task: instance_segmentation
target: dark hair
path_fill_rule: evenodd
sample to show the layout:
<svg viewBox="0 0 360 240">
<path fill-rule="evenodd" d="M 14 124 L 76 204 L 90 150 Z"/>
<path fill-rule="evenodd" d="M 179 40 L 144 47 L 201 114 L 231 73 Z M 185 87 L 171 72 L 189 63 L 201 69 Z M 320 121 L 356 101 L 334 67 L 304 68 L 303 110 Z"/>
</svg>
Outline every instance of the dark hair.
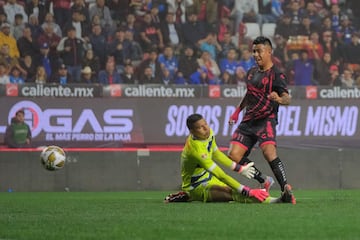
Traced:
<svg viewBox="0 0 360 240">
<path fill-rule="evenodd" d="M 24 109 L 21 109 L 17 111 L 15 115 L 19 115 L 17 114 L 22 113 L 24 115 L 25 114 Z"/>
<path fill-rule="evenodd" d="M 188 117 L 186 121 L 186 124 L 189 130 L 193 129 L 194 124 L 198 121 L 204 118 L 203 117 L 203 116 L 199 114 L 195 114 L 197 113 L 193 114 L 189 116 Z"/>
<path fill-rule="evenodd" d="M 261 44 L 270 46 L 271 50 L 272 48 L 272 44 L 269 38 L 262 36 L 260 36 L 256 38 L 253 42 L 254 45 Z"/>
</svg>

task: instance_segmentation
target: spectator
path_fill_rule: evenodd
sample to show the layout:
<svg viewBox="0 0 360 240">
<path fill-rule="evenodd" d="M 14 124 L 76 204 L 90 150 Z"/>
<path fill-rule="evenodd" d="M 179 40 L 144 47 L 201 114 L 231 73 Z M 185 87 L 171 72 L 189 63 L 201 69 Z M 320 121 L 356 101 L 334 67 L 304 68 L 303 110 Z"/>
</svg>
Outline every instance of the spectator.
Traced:
<svg viewBox="0 0 360 240">
<path fill-rule="evenodd" d="M 333 61 L 337 61 L 339 58 L 338 43 L 336 40 L 336 35 L 330 30 L 324 30 L 326 31 L 322 32 L 322 38 L 320 42 L 324 51 L 324 52 L 328 52 L 331 54 L 331 58 Z"/>
<path fill-rule="evenodd" d="M 344 50 L 342 51 L 343 55 L 343 59 L 344 63 L 355 64 L 360 64 L 360 57 L 359 59 L 360 53 L 360 41 L 359 43 L 360 37 L 360 33 L 354 32 L 352 35 L 351 39 L 351 43 L 348 43 L 350 44 L 344 46 Z"/>
<path fill-rule="evenodd" d="M 21 37 L 22 37 L 24 28 L 25 28 L 25 24 L 23 20 L 23 16 L 20 14 L 16 14 L 15 16 L 15 20 L 12 26 L 11 31 L 12 36 L 17 40 Z"/>
<path fill-rule="evenodd" d="M 114 47 L 112 44 L 108 50 L 107 47 L 107 41 L 102 29 L 101 25 L 97 24 L 92 26 L 92 30 L 88 37 L 90 43 L 92 47 L 94 55 L 98 57 L 100 62 L 100 67 L 103 69 L 105 65 L 106 58 L 108 54 L 108 51 Z"/>
<path fill-rule="evenodd" d="M 5 62 L 3 63 L 7 64 L 8 70 L 9 71 L 15 66 L 19 67 L 19 63 L 18 58 L 10 56 L 10 49 L 8 45 L 7 44 L 3 44 L 1 47 L 0 52 L 0 62 Z M 24 72 L 23 69 L 22 70 L 21 68 L 22 72 Z"/>
<path fill-rule="evenodd" d="M 22 78 L 21 73 L 18 67 L 16 66 L 15 66 L 10 70 L 9 79 L 10 79 L 10 83 L 21 84 L 25 83 L 25 81 L 23 77 Z"/>
<path fill-rule="evenodd" d="M 173 17 L 176 24 L 184 24 L 186 21 L 186 17 L 187 11 L 192 5 L 193 7 L 193 0 L 166 0 L 166 2 L 168 6 L 168 12 L 170 12 L 174 13 Z"/>
<path fill-rule="evenodd" d="M 89 84 L 96 83 L 96 80 L 94 75 L 93 74 L 92 69 L 88 66 L 86 66 L 82 69 L 81 74 L 81 79 L 80 83 L 85 83 Z"/>
<path fill-rule="evenodd" d="M 239 66 L 243 67 L 243 68 L 246 72 L 250 70 L 250 68 L 251 68 L 255 65 L 255 61 L 250 50 L 246 48 L 242 50 L 242 54 L 241 58 L 239 62 Z"/>
<path fill-rule="evenodd" d="M 333 3 L 331 6 L 330 12 L 330 16 L 332 29 L 333 31 L 337 32 L 339 27 L 340 27 L 340 19 L 341 15 L 340 12 L 341 10 L 338 4 L 337 3 Z"/>
<path fill-rule="evenodd" d="M 26 1 L 25 10 L 26 13 L 29 17 L 33 14 L 37 17 L 39 22 L 44 22 L 45 16 L 48 11 L 49 13 L 49 7 L 47 2 L 45 1 L 36 0 L 32 0 L 30 1 Z"/>
<path fill-rule="evenodd" d="M 231 17 L 233 17 L 235 22 L 235 30 L 236 32 L 239 28 L 241 22 L 253 22 L 257 23 L 261 26 L 261 17 L 259 14 L 259 8 L 258 1 L 254 0 L 245 0 L 241 1 L 236 1 L 234 2 L 234 6 L 231 13 Z"/>
<path fill-rule="evenodd" d="M 35 75 L 31 78 L 30 82 L 32 82 L 38 84 L 44 84 L 48 82 L 48 75 L 47 75 L 44 67 L 43 66 L 39 66 L 36 68 L 36 72 Z"/>
<path fill-rule="evenodd" d="M 0 61 L 0 84 L 6 84 L 10 83 L 10 79 L 8 73 L 8 68 L 7 64 L 3 63 L 5 62 Z"/>
<path fill-rule="evenodd" d="M 215 29 L 215 24 L 218 18 L 218 10 L 217 1 L 215 0 L 193 0 L 193 5 L 192 7 L 194 11 L 197 15 L 197 20 L 205 23 L 208 29 L 214 31 Z"/>
<path fill-rule="evenodd" d="M 150 14 L 146 13 L 144 16 L 144 22 L 141 26 L 140 32 L 141 42 L 142 47 L 144 50 L 148 50 L 155 47 L 156 48 L 162 49 L 164 47 L 162 34 L 159 27 L 156 24 L 152 23 L 152 19 Z"/>
<path fill-rule="evenodd" d="M 175 24 L 174 21 L 173 13 L 169 12 L 168 12 L 166 16 L 165 22 L 163 22 L 160 26 L 161 33 L 162 33 L 164 45 L 169 45 L 173 47 L 176 52 L 181 48 L 182 40 L 180 24 Z"/>
<path fill-rule="evenodd" d="M 115 26 L 114 26 L 112 17 L 111 16 L 110 10 L 105 4 L 105 0 L 96 0 L 96 4 L 92 5 L 89 9 L 89 11 L 90 19 L 94 19 L 93 18 L 96 14 L 100 19 L 100 24 L 103 30 L 106 37 L 107 37 L 113 33 L 114 29 Z"/>
<path fill-rule="evenodd" d="M 354 32 L 355 32 L 355 28 L 352 25 L 348 16 L 347 15 L 343 15 L 342 17 L 341 15 L 341 23 L 338 29 L 337 34 L 338 39 L 340 43 L 346 44 L 350 44 L 351 42 L 351 37 Z"/>
<path fill-rule="evenodd" d="M 307 15 L 308 15 L 311 22 L 311 25 L 315 27 L 313 28 L 319 28 L 321 24 L 321 18 L 318 13 L 319 11 L 320 13 L 321 9 L 318 9 L 314 1 L 308 1 L 306 4 L 305 10 Z"/>
<path fill-rule="evenodd" d="M 129 1 L 113 0 L 109 0 L 108 2 L 107 0 L 107 5 L 109 8 L 111 16 L 114 22 L 115 22 L 118 24 L 119 24 L 126 21 L 126 16 L 129 14 L 130 10 Z"/>
<path fill-rule="evenodd" d="M 53 83 L 58 83 L 56 84 L 64 85 L 68 84 L 73 83 L 73 79 L 71 75 L 68 72 L 67 66 L 65 64 L 61 64 L 57 70 L 58 71 L 54 74 L 52 74 L 50 81 Z M 80 80 L 80 78 L 79 78 L 77 82 L 81 81 Z"/>
<path fill-rule="evenodd" d="M 286 40 L 290 39 L 289 38 L 289 36 L 294 36 L 296 33 L 296 28 L 293 28 L 291 21 L 291 17 L 290 14 L 286 13 L 280 18 L 280 19 L 279 23 L 276 26 L 275 31 L 275 35 L 280 35 Z"/>
<path fill-rule="evenodd" d="M 199 67 L 196 72 L 192 73 L 189 78 L 189 84 L 194 85 L 207 85 L 209 82 L 208 75 L 206 67 Z"/>
<path fill-rule="evenodd" d="M 31 55 L 34 60 L 35 58 L 35 62 L 38 62 L 39 60 L 40 55 L 38 42 L 32 37 L 32 33 L 30 27 L 29 28 L 28 26 L 24 28 L 23 31 L 22 37 L 19 38 L 17 42 L 17 46 L 19 50 L 21 58 L 22 57 L 24 57 L 26 55 Z"/>
<path fill-rule="evenodd" d="M 86 37 L 88 35 L 90 28 L 89 24 L 85 21 L 85 16 L 83 16 L 81 12 L 77 10 L 72 10 L 71 17 L 71 19 L 68 19 L 64 26 L 64 29 L 69 29 L 70 27 L 74 27 L 75 29 L 76 34 L 76 38 L 80 38 L 79 39 Z"/>
<path fill-rule="evenodd" d="M 70 27 L 67 31 L 67 36 L 63 38 L 62 39 L 57 47 L 57 49 L 61 56 L 63 62 L 66 66 L 68 69 L 68 71 L 71 76 L 71 78 L 77 82 L 80 81 L 81 69 L 81 62 L 84 54 L 85 48 L 84 43 L 82 39 L 76 38 L 76 32 L 74 27 Z"/>
<path fill-rule="evenodd" d="M 120 75 L 116 69 L 115 62 L 115 61 L 112 57 L 107 60 L 105 67 L 105 69 L 100 71 L 98 75 L 98 79 L 99 83 L 105 85 L 118 84 L 122 83 L 122 80 Z"/>
<path fill-rule="evenodd" d="M 325 52 L 322 58 L 320 59 L 316 59 L 315 62 L 315 66 L 314 77 L 319 84 L 320 85 L 325 86 L 329 86 L 330 84 L 331 75 L 330 74 L 330 66 L 332 66 L 331 55 L 329 52 Z"/>
<path fill-rule="evenodd" d="M 89 7 L 88 9 L 86 2 L 85 4 L 85 0 L 74 0 L 73 3 L 72 7 L 71 5 L 71 10 L 72 12 L 76 11 L 80 13 L 82 17 L 81 22 L 84 22 L 88 27 L 89 29 L 91 20 L 90 22 Z"/>
<path fill-rule="evenodd" d="M 8 23 L 13 24 L 15 21 L 15 15 L 17 14 L 21 14 L 23 17 L 24 22 L 28 22 L 28 16 L 25 12 L 23 5 L 17 3 L 17 0 L 7 0 L 7 2 L 3 7 L 4 11 L 6 14 Z"/>
<path fill-rule="evenodd" d="M 313 77 L 314 71 L 314 66 L 313 61 L 311 61 L 308 57 L 308 51 L 304 50 L 301 51 L 300 59 L 294 60 L 294 73 L 295 73 L 294 77 L 295 85 L 300 86 L 305 86 L 314 85 Z"/>
<path fill-rule="evenodd" d="M 133 36 L 133 32 L 129 30 L 126 30 L 125 33 L 124 40 L 125 50 L 124 54 L 125 62 L 129 62 L 129 61 L 136 66 L 141 62 L 143 55 L 143 51 L 140 45 L 137 41 L 135 41 Z"/>
<path fill-rule="evenodd" d="M 275 24 L 280 18 L 280 17 L 284 15 L 283 6 L 282 7 L 283 1 L 284 0 L 272 0 L 271 3 L 271 12 L 274 19 Z"/>
<path fill-rule="evenodd" d="M 160 24 L 161 20 L 160 22 L 159 10 L 157 4 L 152 4 L 152 6 L 149 12 L 152 20 L 152 23 L 156 25 L 159 29 L 160 28 Z"/>
<path fill-rule="evenodd" d="M 136 27 L 136 20 L 135 15 L 130 13 L 130 14 L 127 15 L 126 19 L 125 28 L 127 31 L 131 31 L 133 34 L 135 41 L 139 42 L 140 40 L 140 33 L 138 27 Z"/>
<path fill-rule="evenodd" d="M 219 54 L 219 57 L 220 59 L 228 57 L 227 56 L 227 54 L 230 49 L 237 49 L 237 47 L 232 41 L 230 32 L 226 32 L 228 33 L 224 33 L 224 37 L 222 41 L 220 42 L 221 50 Z"/>
<path fill-rule="evenodd" d="M 87 49 L 85 53 L 85 55 L 82 61 L 82 67 L 88 66 L 90 67 L 92 71 L 94 76 L 98 76 L 98 74 L 101 68 L 100 65 L 100 61 L 98 57 L 94 55 L 94 53 L 92 49 Z"/>
<path fill-rule="evenodd" d="M 207 31 L 203 22 L 199 22 L 197 19 L 197 16 L 195 12 L 190 12 L 188 16 L 188 21 L 183 25 L 182 30 L 182 35 L 184 39 L 184 40 L 183 44 L 193 46 L 191 47 L 196 48 L 200 45 L 198 45 L 198 41 L 205 38 L 207 34 Z"/>
<path fill-rule="evenodd" d="M 172 47 L 170 46 L 166 46 L 164 49 L 163 53 L 159 55 L 158 60 L 160 64 L 162 70 L 162 74 L 163 78 L 165 75 L 167 79 L 166 81 L 174 82 L 176 74 L 178 70 L 178 60 L 176 56 L 174 55 L 174 51 Z"/>
<path fill-rule="evenodd" d="M 186 46 L 185 48 L 184 46 L 184 54 L 181 55 L 179 59 L 178 70 L 178 77 L 182 77 L 188 82 L 190 78 L 191 74 L 195 73 L 199 67 L 197 60 L 197 58 L 194 53 L 194 49 L 190 46 Z"/>
<path fill-rule="evenodd" d="M 261 22 L 260 22 L 260 26 L 262 26 L 261 24 L 266 23 L 276 23 L 277 18 L 279 18 L 274 15 L 272 10 L 273 8 L 273 4 L 274 4 L 274 7 L 282 7 L 282 5 L 278 6 L 279 3 L 277 1 L 273 0 L 271 1 L 257 0 L 258 2 L 259 12 Z M 280 14 L 277 12 L 276 12 L 276 13 Z M 275 2 L 273 3 L 271 2 Z"/>
<path fill-rule="evenodd" d="M 32 138 L 30 126 L 24 121 L 25 119 L 25 112 L 22 108 L 16 112 L 16 116 L 12 118 L 11 123 L 6 129 L 4 143 L 10 148 L 21 148 L 30 147 L 31 145 L 31 138 Z"/>
<path fill-rule="evenodd" d="M 40 66 L 44 67 L 45 71 L 47 76 L 51 76 L 53 72 L 52 69 L 56 69 L 54 68 L 57 67 L 57 61 L 50 56 L 50 50 L 49 46 L 46 42 L 42 44 L 40 48 L 40 54 L 41 54 L 39 62 L 37 65 Z"/>
<path fill-rule="evenodd" d="M 121 79 L 122 79 L 124 84 L 138 84 L 139 82 L 139 81 L 135 76 L 134 72 L 134 68 L 133 65 L 129 64 L 126 64 L 124 68 L 124 72 L 121 75 Z"/>
<path fill-rule="evenodd" d="M 226 34 L 230 35 L 231 37 L 234 27 L 228 16 L 224 15 L 226 16 L 222 16 L 216 30 L 217 30 L 217 39 L 219 43 L 223 42 Z"/>
<path fill-rule="evenodd" d="M 238 86 L 242 86 L 246 87 L 246 72 L 243 67 L 239 66 L 236 70 L 236 73 L 235 77 L 236 83 Z"/>
<path fill-rule="evenodd" d="M 70 18 L 71 20 L 71 0 L 51 0 L 53 4 L 53 10 L 56 23 L 63 27 Z"/>
<path fill-rule="evenodd" d="M 108 46 L 108 50 L 109 54 L 110 55 L 114 57 L 117 71 L 121 74 L 123 72 L 125 64 L 127 59 L 125 58 L 126 50 L 127 52 L 125 41 L 125 34 L 124 29 L 120 28 L 115 32 L 115 37 L 112 41 Z"/>
<path fill-rule="evenodd" d="M 29 82 L 32 79 L 36 72 L 36 65 L 35 65 L 32 57 L 30 54 L 26 54 L 20 61 L 20 67 L 27 73 L 23 74 L 23 75 L 25 82 Z"/>
<path fill-rule="evenodd" d="M 1 27 L 0 38 L 0 47 L 6 44 L 9 48 L 9 56 L 13 58 L 18 58 L 20 55 L 19 51 L 17 47 L 16 39 L 10 34 L 10 24 L 8 23 L 2 23 Z"/>
<path fill-rule="evenodd" d="M 305 14 L 302 16 L 301 23 L 298 28 L 298 32 L 297 30 L 296 35 L 307 36 L 309 37 L 312 32 L 315 31 L 314 27 L 311 23 L 311 21 L 309 15 Z"/>
<path fill-rule="evenodd" d="M 61 38 L 62 36 L 62 32 L 61 28 L 57 22 L 55 22 L 54 17 L 51 13 L 47 13 L 45 17 L 45 19 L 41 26 L 43 28 L 44 32 L 45 32 L 49 31 L 46 29 L 49 28 L 49 24 L 51 26 L 53 33 L 54 33 L 59 37 Z M 66 20 L 70 19 L 70 17 L 66 19 Z"/>
<path fill-rule="evenodd" d="M 286 42 L 283 36 L 282 36 L 278 34 L 274 36 L 274 38 L 275 46 L 273 56 L 279 59 L 282 64 L 286 63 L 285 62 L 285 58 L 284 53 L 286 46 Z"/>
<path fill-rule="evenodd" d="M 294 29 L 295 32 L 299 32 L 299 29 L 301 25 L 301 21 L 303 16 L 303 9 L 301 6 L 299 1 L 291 1 L 289 5 L 289 11 L 291 18 L 291 24 Z"/>
<path fill-rule="evenodd" d="M 6 23 L 7 23 L 7 16 L 5 12 L 4 13 L 3 9 L 0 9 L 0 27 L 1 25 L 1 24 Z"/>
<path fill-rule="evenodd" d="M 44 32 L 39 36 L 38 41 L 39 46 L 43 46 L 45 43 L 48 44 L 49 48 L 49 54 L 48 54 L 50 59 L 54 61 L 52 62 L 57 64 L 57 63 L 59 56 L 57 51 L 57 47 L 59 44 L 61 40 L 61 38 L 57 35 L 54 32 L 53 25 L 50 23 L 46 23 L 44 26 Z M 53 68 L 54 70 L 57 66 L 58 65 L 51 66 L 55 67 Z"/>
<path fill-rule="evenodd" d="M 318 32 L 312 32 L 310 36 L 310 46 L 308 46 L 308 54 L 309 59 L 320 59 L 323 57 L 324 51 L 322 45 L 319 41 L 319 36 Z"/>
<path fill-rule="evenodd" d="M 215 33 L 208 33 L 206 37 L 206 38 L 199 40 L 199 47 L 201 51 L 205 51 L 209 52 L 213 60 L 217 61 L 218 53 L 219 52 L 222 50 L 220 44 L 217 42 L 216 35 Z"/>
<path fill-rule="evenodd" d="M 339 73 L 339 70 L 337 65 L 334 64 L 330 66 L 330 77 L 329 86 L 341 86 L 342 84 Z"/>
<path fill-rule="evenodd" d="M 32 35 L 34 39 L 38 39 L 38 37 L 42 34 L 44 30 L 43 29 L 39 24 L 39 22 L 38 18 L 35 14 L 31 14 L 29 17 L 29 21 L 26 25 L 31 29 Z"/>
<path fill-rule="evenodd" d="M 355 79 L 354 81 L 352 70 L 348 69 L 344 69 L 343 73 L 341 77 L 341 86 L 344 87 L 354 87 L 355 85 Z"/>
<path fill-rule="evenodd" d="M 198 60 L 198 65 L 199 63 L 200 68 L 204 68 L 206 69 L 207 77 L 207 84 L 212 85 L 221 83 L 220 82 L 220 78 L 219 78 L 221 73 L 218 65 L 216 61 L 213 59 L 212 58 L 209 52 L 205 51 L 203 52 L 202 52 L 201 56 Z"/>
<path fill-rule="evenodd" d="M 227 83 L 230 83 L 228 84 L 235 82 L 235 79 L 236 71 L 239 65 L 239 63 L 237 60 L 237 54 L 235 49 L 231 49 L 228 51 L 227 58 L 225 58 L 220 60 L 220 70 L 222 75 L 226 75 L 225 78 L 229 79 L 228 80 Z M 224 80 L 224 76 L 223 77 Z"/>
<path fill-rule="evenodd" d="M 152 67 L 148 65 L 140 70 L 144 72 L 140 72 L 140 76 L 139 81 L 140 84 L 158 84 L 162 83 L 160 77 L 154 75 Z"/>
</svg>

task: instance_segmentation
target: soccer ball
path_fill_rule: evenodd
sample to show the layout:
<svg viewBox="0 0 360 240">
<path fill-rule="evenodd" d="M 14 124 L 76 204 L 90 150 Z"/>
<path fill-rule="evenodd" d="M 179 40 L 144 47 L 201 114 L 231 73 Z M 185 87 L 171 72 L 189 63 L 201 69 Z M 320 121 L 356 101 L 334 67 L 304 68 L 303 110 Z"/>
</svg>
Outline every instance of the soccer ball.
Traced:
<svg viewBox="0 0 360 240">
<path fill-rule="evenodd" d="M 66 158 L 66 155 L 64 151 L 61 147 L 55 146 L 46 146 L 42 151 L 40 155 L 41 162 L 44 168 L 50 171 L 53 171 L 58 170 L 64 167 Z"/>
</svg>

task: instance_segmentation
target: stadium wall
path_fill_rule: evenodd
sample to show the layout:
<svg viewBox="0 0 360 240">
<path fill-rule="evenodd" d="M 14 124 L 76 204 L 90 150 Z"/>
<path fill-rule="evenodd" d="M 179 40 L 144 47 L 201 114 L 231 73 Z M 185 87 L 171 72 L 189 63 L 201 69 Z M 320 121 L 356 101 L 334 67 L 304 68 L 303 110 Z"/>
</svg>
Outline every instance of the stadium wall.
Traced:
<svg viewBox="0 0 360 240">
<path fill-rule="evenodd" d="M 20 192 L 27 191 L 124 191 L 147 190 L 166 190 L 171 191 L 179 189 L 181 180 L 179 163 L 180 147 L 166 148 L 154 147 L 156 148 L 138 149 L 66 149 L 68 158 L 66 165 L 62 170 L 51 172 L 46 170 L 40 165 L 39 154 L 40 150 L 32 149 L 18 149 L 14 150 L 0 149 L 0 191 L 16 191 Z M 295 189 L 354 189 L 360 187 L 360 180 L 357 175 L 360 164 L 358 158 L 360 151 L 355 149 L 330 148 L 326 149 L 312 148 L 303 149 L 279 148 L 279 155 L 285 163 L 288 174 L 288 180 L 293 184 Z M 259 149 L 255 149 L 250 156 L 264 173 L 270 174 L 271 170 L 263 158 Z M 243 178 L 231 172 L 226 171 L 249 186 L 257 187 L 256 183 Z"/>
</svg>

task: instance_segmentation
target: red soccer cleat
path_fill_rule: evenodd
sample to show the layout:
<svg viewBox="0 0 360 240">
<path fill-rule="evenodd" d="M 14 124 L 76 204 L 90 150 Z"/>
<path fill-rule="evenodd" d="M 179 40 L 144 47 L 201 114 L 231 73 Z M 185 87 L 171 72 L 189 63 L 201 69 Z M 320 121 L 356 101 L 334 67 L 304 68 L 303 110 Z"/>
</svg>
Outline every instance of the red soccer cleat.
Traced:
<svg viewBox="0 0 360 240">
<path fill-rule="evenodd" d="M 291 203 L 295 205 L 296 204 L 296 200 L 293 194 L 291 185 L 290 184 L 286 184 L 284 187 L 284 190 L 282 194 L 282 201 L 285 203 Z"/>
</svg>

